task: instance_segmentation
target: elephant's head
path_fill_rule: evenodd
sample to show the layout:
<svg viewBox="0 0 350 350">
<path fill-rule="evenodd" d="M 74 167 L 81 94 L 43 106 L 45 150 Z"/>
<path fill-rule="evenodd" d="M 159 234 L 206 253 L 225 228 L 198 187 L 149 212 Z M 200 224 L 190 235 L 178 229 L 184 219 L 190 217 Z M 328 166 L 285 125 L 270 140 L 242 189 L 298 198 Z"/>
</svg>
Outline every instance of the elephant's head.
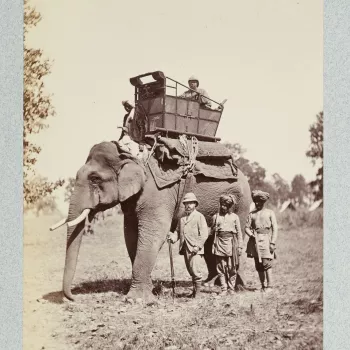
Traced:
<svg viewBox="0 0 350 350">
<path fill-rule="evenodd" d="M 67 232 L 67 241 L 65 267 L 63 281 L 63 291 L 65 296 L 69 299 L 74 300 L 71 291 L 71 284 L 74 277 L 80 245 L 84 228 L 84 221 L 91 219 L 96 212 L 106 209 L 126 201 L 131 197 L 141 192 L 146 180 L 145 168 L 132 156 L 126 153 L 121 153 L 117 145 L 111 142 L 104 142 L 94 146 L 91 150 L 85 164 L 81 167 L 77 173 L 74 191 L 71 197 L 70 201 L 68 217 L 65 221 L 68 225 Z"/>
</svg>

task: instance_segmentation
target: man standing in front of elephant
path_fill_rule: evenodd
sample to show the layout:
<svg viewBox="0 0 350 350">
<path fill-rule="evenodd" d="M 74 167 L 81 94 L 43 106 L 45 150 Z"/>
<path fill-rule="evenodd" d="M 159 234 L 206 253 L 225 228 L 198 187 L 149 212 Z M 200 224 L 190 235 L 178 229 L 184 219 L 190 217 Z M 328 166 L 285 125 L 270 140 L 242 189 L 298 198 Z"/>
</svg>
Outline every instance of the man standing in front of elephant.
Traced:
<svg viewBox="0 0 350 350">
<path fill-rule="evenodd" d="M 174 233 L 170 232 L 168 235 L 168 239 L 173 243 L 180 239 L 179 250 L 180 255 L 184 255 L 185 264 L 188 271 L 192 278 L 193 286 L 193 290 L 192 297 L 198 297 L 201 291 L 202 275 L 199 267 L 200 261 L 204 253 L 204 244 L 208 237 L 208 227 L 204 215 L 197 211 L 198 201 L 194 193 L 188 193 L 184 196 L 183 203 L 185 207 L 185 216 L 180 219 L 175 232 Z"/>
<path fill-rule="evenodd" d="M 222 290 L 221 295 L 225 295 L 227 292 L 234 293 L 239 263 L 239 256 L 241 256 L 243 243 L 241 227 L 239 217 L 233 211 L 233 207 L 236 203 L 236 198 L 232 195 L 222 195 L 219 201 L 220 205 L 219 212 L 213 216 L 213 224 L 211 234 L 214 234 L 214 239 L 212 251 L 216 259 L 216 267 Z"/>
<path fill-rule="evenodd" d="M 258 272 L 263 292 L 264 291 L 268 291 L 273 287 L 272 274 L 272 264 L 275 257 L 276 241 L 277 241 L 278 229 L 276 218 L 274 213 L 272 210 L 264 208 L 264 204 L 269 198 L 269 194 L 260 190 L 254 190 L 252 193 L 252 199 L 255 205 L 255 209 L 249 214 L 245 227 L 246 234 L 250 237 L 250 241 L 247 246 L 247 256 L 255 258 L 255 267 Z M 265 278 L 267 281 L 267 285 L 265 288 Z M 254 244 L 250 244 L 251 241 Z"/>
</svg>

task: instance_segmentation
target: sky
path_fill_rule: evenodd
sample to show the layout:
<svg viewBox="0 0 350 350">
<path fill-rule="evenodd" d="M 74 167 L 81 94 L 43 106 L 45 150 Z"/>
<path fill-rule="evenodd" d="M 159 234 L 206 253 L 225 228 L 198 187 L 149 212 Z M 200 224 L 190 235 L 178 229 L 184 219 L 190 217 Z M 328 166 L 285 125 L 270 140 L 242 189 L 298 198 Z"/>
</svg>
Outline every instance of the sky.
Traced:
<svg viewBox="0 0 350 350">
<path fill-rule="evenodd" d="M 290 182 L 296 174 L 303 174 L 308 181 L 314 179 L 317 170 L 305 155 L 310 143 L 309 128 L 323 107 L 323 2 L 318 0 L 249 0 L 185 1 L 167 2 L 163 0 L 136 1 L 92 0 L 30 0 L 43 19 L 28 35 L 28 46 L 42 49 L 45 56 L 53 61 L 51 74 L 45 78 L 46 91 L 53 95 L 52 101 L 57 115 L 48 119 L 50 126 L 35 138 L 42 147 L 36 166 L 37 173 L 50 179 L 74 177 L 85 161 L 92 146 L 103 141 L 117 140 L 125 111 L 120 101 L 127 99 L 133 101 L 133 88 L 128 78 L 144 73 L 160 70 L 168 76 L 187 85 L 188 76 L 197 75 L 200 81 L 200 87 L 206 89 L 212 99 L 219 101 L 227 99 L 217 134 L 223 141 L 238 142 L 247 150 L 245 157 L 258 162 L 271 174 L 276 172 Z"/>
</svg>

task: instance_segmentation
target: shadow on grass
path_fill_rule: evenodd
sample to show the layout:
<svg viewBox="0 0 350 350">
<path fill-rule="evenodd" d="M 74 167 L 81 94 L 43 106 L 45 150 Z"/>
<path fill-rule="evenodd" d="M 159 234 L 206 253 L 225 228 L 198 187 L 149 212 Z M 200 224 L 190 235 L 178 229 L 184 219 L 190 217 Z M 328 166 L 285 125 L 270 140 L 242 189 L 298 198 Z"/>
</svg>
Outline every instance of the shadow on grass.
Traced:
<svg viewBox="0 0 350 350">
<path fill-rule="evenodd" d="M 43 294 L 43 299 L 50 302 L 50 303 L 59 304 L 60 304 L 64 303 L 64 299 L 63 292 L 61 291 L 57 291 L 55 292 L 48 293 L 44 295 Z"/>
<path fill-rule="evenodd" d="M 155 281 L 154 282 L 155 288 L 157 288 L 157 286 L 161 286 L 164 288 L 171 289 L 172 287 L 172 282 L 168 280 L 157 280 Z M 175 283 L 176 287 L 187 288 L 192 287 L 192 281 L 188 280 L 184 281 L 175 281 Z"/>
<path fill-rule="evenodd" d="M 131 280 L 129 279 L 112 279 L 108 280 L 100 280 L 85 282 L 79 285 L 72 289 L 72 294 L 93 294 L 98 293 L 115 292 L 119 294 L 126 294 L 130 288 Z"/>
<path fill-rule="evenodd" d="M 115 292 L 119 294 L 126 294 L 128 291 L 131 283 L 131 279 L 113 279 L 111 280 L 101 280 L 85 282 L 80 284 L 72 289 L 72 294 L 75 295 L 91 294 L 111 292 Z M 43 299 L 56 304 L 60 304 L 64 302 L 64 297 L 62 291 L 52 292 L 44 295 Z"/>
<path fill-rule="evenodd" d="M 128 293 L 131 283 L 131 279 L 111 279 L 107 280 L 100 280 L 85 282 L 80 284 L 72 289 L 72 294 L 75 295 L 94 294 L 101 293 L 113 292 L 124 295 Z M 172 285 L 171 281 L 167 280 L 157 280 L 152 282 L 154 286 L 153 291 L 153 295 L 162 295 L 165 290 L 171 291 Z M 64 297 L 62 291 L 56 291 L 44 295 L 43 299 L 55 304 L 60 304 L 64 302 Z M 181 280 L 175 282 L 176 288 L 181 288 L 192 289 L 192 280 Z M 178 298 L 183 298 L 188 297 L 189 292 L 188 291 L 181 291 L 180 293 L 176 293 Z M 212 293 L 204 287 L 203 292 L 206 293 Z M 246 291 L 252 291 L 255 289 L 245 287 Z"/>
<path fill-rule="evenodd" d="M 72 289 L 72 294 L 75 295 L 94 294 L 101 293 L 114 292 L 125 295 L 128 293 L 131 283 L 131 279 L 112 279 L 108 280 L 100 280 L 85 282 L 78 285 Z M 64 301 L 63 291 L 57 291 L 43 295 L 43 299 L 55 304 L 62 304 Z M 159 294 L 159 289 L 171 289 L 171 281 L 167 281 L 158 280 L 154 282 L 153 292 L 155 295 Z M 188 287 L 192 287 L 192 281 L 176 281 L 176 287 L 186 288 Z"/>
</svg>

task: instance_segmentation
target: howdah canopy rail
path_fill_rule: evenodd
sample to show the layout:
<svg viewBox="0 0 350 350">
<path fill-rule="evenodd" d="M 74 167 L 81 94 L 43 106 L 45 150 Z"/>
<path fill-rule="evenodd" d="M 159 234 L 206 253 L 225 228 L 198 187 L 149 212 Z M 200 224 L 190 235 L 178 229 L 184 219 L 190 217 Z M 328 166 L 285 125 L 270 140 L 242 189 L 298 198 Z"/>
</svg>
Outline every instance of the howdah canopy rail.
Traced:
<svg viewBox="0 0 350 350">
<path fill-rule="evenodd" d="M 205 99 L 210 100 L 215 108 L 208 108 L 201 105 L 198 100 L 178 97 L 178 94 L 180 86 L 190 90 L 190 88 L 171 78 L 165 76 L 163 72 L 159 71 L 155 71 L 130 78 L 130 83 L 135 87 L 135 113 L 129 133 L 132 139 L 137 142 L 143 141 L 147 135 L 159 133 L 165 136 L 172 137 L 176 137 L 181 134 L 190 136 L 194 136 L 199 140 L 216 142 L 221 140 L 216 135 L 217 130 L 224 108 L 223 104 L 227 101 L 220 103 L 207 97 Z M 194 90 L 198 95 L 201 95 Z"/>
</svg>

